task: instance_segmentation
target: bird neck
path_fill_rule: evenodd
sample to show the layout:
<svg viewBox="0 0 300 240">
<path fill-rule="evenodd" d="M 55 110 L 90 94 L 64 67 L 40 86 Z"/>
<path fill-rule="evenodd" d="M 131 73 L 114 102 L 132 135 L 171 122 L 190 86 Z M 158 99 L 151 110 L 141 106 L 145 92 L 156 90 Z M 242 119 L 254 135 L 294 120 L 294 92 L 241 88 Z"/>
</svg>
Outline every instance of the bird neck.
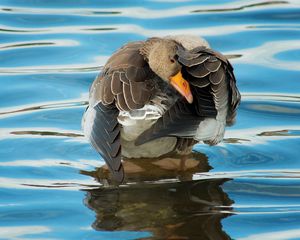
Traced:
<svg viewBox="0 0 300 240">
<path fill-rule="evenodd" d="M 151 38 L 150 38 L 144 42 L 144 44 L 140 49 L 140 54 L 144 57 L 145 61 L 149 62 L 149 56 L 151 51 L 154 47 L 154 46 L 162 41 L 163 41 L 163 39 L 155 37 Z"/>
</svg>

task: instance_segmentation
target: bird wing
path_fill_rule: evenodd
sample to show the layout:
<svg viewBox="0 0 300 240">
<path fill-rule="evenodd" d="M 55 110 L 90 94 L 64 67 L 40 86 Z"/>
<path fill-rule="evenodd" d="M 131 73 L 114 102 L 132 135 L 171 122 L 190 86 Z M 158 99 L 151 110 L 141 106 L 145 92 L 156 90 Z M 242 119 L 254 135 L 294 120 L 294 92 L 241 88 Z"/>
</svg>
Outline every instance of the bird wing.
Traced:
<svg viewBox="0 0 300 240">
<path fill-rule="evenodd" d="M 207 104 L 212 107 L 212 102 L 218 114 L 225 114 L 227 125 L 231 125 L 235 122 L 236 111 L 240 101 L 241 97 L 236 85 L 236 80 L 234 75 L 232 66 L 225 56 L 218 52 L 201 46 L 188 51 L 179 47 L 177 52 L 178 60 L 182 65 L 183 78 L 186 78 L 196 91 L 196 94 L 193 94 L 199 109 L 199 112 Z M 203 89 L 207 86 L 206 97 L 206 103 L 202 102 L 203 95 L 198 93 L 199 89 Z"/>
<path fill-rule="evenodd" d="M 237 107 L 240 101 L 240 94 L 236 86 L 236 81 L 233 73 L 233 69 L 226 57 L 219 53 L 204 47 L 198 47 L 189 51 L 179 46 L 177 53 L 178 61 L 182 66 L 182 73 L 184 78 L 190 83 L 192 93 L 194 100 L 192 104 L 187 103 L 185 99 L 179 99 L 155 124 L 140 135 L 136 141 L 136 145 L 142 144 L 160 137 L 173 135 L 183 137 L 193 137 L 201 121 L 205 118 L 217 118 L 218 114 L 223 114 L 224 121 L 229 125 L 233 124 L 235 119 Z"/>
<path fill-rule="evenodd" d="M 143 42 L 134 42 L 126 45 L 113 54 L 104 67 L 103 71 L 97 77 L 90 88 L 89 105 L 85 115 L 84 126 L 84 132 L 91 142 L 94 148 L 101 154 L 117 181 L 122 182 L 124 175 L 121 161 L 120 125 L 117 119 L 120 111 L 129 111 L 135 109 L 142 108 L 151 98 L 153 88 L 150 81 L 152 72 L 143 58 L 139 53 L 139 49 L 143 44 Z"/>
<path fill-rule="evenodd" d="M 152 140 L 162 137 L 174 135 L 175 136 L 186 137 L 190 137 L 194 136 L 194 134 L 200 123 L 204 118 L 196 115 L 195 110 L 190 104 L 185 101 L 179 100 L 166 111 L 163 116 L 158 119 L 155 124 L 150 127 L 150 128 L 146 130 L 136 139 L 135 143 L 137 146 L 145 143 Z"/>
<path fill-rule="evenodd" d="M 92 145 L 97 151 L 103 157 L 114 177 L 118 182 L 122 182 L 124 178 L 124 171 L 121 162 L 121 154 L 120 131 L 120 126 L 117 119 L 119 112 L 117 108 L 113 105 L 104 105 L 100 102 L 93 107 L 89 107 L 86 112 L 84 118 L 84 129 L 85 135 L 90 141 Z"/>
<path fill-rule="evenodd" d="M 105 65 L 103 70 L 93 83 L 90 90 L 90 104 L 94 105 L 101 101 L 104 105 L 115 104 L 119 110 L 128 111 L 141 108 L 149 101 L 153 93 L 154 88 L 151 80 L 154 73 L 150 69 L 148 64 L 138 50 L 143 46 L 143 42 L 133 42 L 125 45 L 112 55 Z"/>
</svg>

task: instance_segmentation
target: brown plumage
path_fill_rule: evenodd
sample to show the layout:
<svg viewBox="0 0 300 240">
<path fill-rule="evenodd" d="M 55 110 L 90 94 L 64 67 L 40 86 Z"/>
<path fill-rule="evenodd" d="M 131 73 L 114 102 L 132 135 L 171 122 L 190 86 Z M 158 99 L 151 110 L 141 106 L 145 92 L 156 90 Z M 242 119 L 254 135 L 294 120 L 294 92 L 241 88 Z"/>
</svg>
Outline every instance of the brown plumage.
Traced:
<svg viewBox="0 0 300 240">
<path fill-rule="evenodd" d="M 138 151 L 138 147 L 148 142 L 170 137 L 177 142 L 170 151 L 178 151 L 185 154 L 191 150 L 191 146 L 196 142 L 192 139 L 201 140 L 209 144 L 216 144 L 223 139 L 225 125 L 231 125 L 235 122 L 236 111 L 240 101 L 240 94 L 237 88 L 232 66 L 224 55 L 209 48 L 203 41 L 192 36 L 182 37 L 153 38 L 143 41 L 128 43 L 115 52 L 106 63 L 102 71 L 93 83 L 90 89 L 89 106 L 83 122 L 85 133 L 90 140 L 92 144 L 105 160 L 114 175 L 115 179 L 121 182 L 124 176 L 121 160 L 122 153 L 121 148 L 128 141 L 134 142 L 132 151 Z M 153 106 L 159 108 L 160 117 L 156 120 L 148 120 L 145 116 L 145 128 L 131 140 L 126 134 L 126 124 L 122 122 L 120 116 L 128 113 L 128 122 L 131 115 L 144 113 L 147 106 Z M 179 89 L 172 81 L 179 78 Z M 206 133 L 204 128 L 207 126 L 211 129 Z M 190 139 L 183 144 L 183 139 Z"/>
</svg>

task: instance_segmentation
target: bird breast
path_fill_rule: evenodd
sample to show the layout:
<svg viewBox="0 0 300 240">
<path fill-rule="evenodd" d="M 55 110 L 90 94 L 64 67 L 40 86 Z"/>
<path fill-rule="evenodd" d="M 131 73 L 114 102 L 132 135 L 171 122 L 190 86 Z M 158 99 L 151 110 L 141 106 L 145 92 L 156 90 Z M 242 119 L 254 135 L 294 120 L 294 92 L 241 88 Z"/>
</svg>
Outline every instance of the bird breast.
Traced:
<svg viewBox="0 0 300 240">
<path fill-rule="evenodd" d="M 122 125 L 121 136 L 124 139 L 128 141 L 133 141 L 143 132 L 152 126 L 162 115 L 164 111 L 162 107 L 157 105 L 148 104 L 143 107 L 143 108 L 135 110 L 132 110 L 128 112 L 126 111 L 120 111 L 118 118 L 118 122 Z"/>
<path fill-rule="evenodd" d="M 135 145 L 135 141 L 139 135 L 149 128 L 163 115 L 166 110 L 165 106 L 161 104 L 155 104 L 151 103 L 144 106 L 143 108 L 127 112 L 125 111 L 121 111 L 118 117 L 118 122 L 122 125 L 121 132 L 122 155 L 128 158 L 154 157 L 158 157 L 167 153 L 171 152 L 175 148 L 177 141 L 177 137 L 163 137 L 146 143 L 138 146 Z"/>
</svg>

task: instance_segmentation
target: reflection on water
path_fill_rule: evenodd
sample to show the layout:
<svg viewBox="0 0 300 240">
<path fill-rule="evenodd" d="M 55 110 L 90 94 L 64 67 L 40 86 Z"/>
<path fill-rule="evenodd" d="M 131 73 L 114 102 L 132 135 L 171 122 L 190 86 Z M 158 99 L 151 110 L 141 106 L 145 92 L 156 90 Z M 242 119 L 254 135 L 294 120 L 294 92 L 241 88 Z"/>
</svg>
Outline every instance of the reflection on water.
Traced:
<svg viewBox="0 0 300 240">
<path fill-rule="evenodd" d="M 230 215 L 225 212 L 230 210 L 230 206 L 233 202 L 222 189 L 221 185 L 230 179 L 193 180 L 193 174 L 201 172 L 207 172 L 211 168 L 208 164 L 207 158 L 204 154 L 198 153 L 192 153 L 183 163 L 179 155 L 173 155 L 152 159 L 126 159 L 123 164 L 126 178 L 126 184 L 119 187 L 102 187 L 98 189 L 87 190 L 87 196 L 85 200 L 85 204 L 96 213 L 96 219 L 92 225 L 93 229 L 111 231 L 116 230 L 143 231 L 150 232 L 152 237 L 156 239 L 230 239 L 228 235 L 223 231 L 222 227 L 221 220 Z M 107 167 L 104 166 L 92 172 L 82 171 L 81 173 L 91 176 L 104 185 L 111 177 Z"/>
<path fill-rule="evenodd" d="M 182 160 L 180 156 L 175 154 L 164 155 L 164 156 L 158 158 L 154 158 L 124 159 L 123 165 L 125 173 L 125 183 L 132 183 L 168 181 L 189 181 L 193 179 L 193 174 L 201 172 L 208 172 L 211 168 L 208 163 L 208 159 L 204 154 L 195 152 L 188 156 L 188 159 Z M 82 173 L 93 177 L 99 182 L 103 184 L 107 182 L 111 182 L 112 178 L 111 174 L 106 165 L 105 165 L 95 171 L 82 171 Z"/>
<path fill-rule="evenodd" d="M 85 136 L 83 134 L 69 133 L 63 133 L 51 131 L 13 131 L 9 133 L 13 135 L 28 135 L 35 136 L 33 135 L 46 136 L 52 136 L 69 137 L 81 137 Z"/>
<path fill-rule="evenodd" d="M 29 112 L 46 109 L 52 109 L 65 108 L 72 107 L 76 106 L 87 105 L 87 101 L 83 101 L 79 102 L 70 102 L 54 103 L 46 104 L 35 106 L 28 107 L 19 109 L 15 109 L 13 110 L 0 112 L 0 115 L 7 115 L 16 113 L 20 113 Z"/>
<path fill-rule="evenodd" d="M 237 11 L 244 10 L 248 8 L 261 7 L 261 6 L 276 5 L 280 4 L 279 5 L 287 4 L 290 2 L 286 1 L 270 1 L 266 2 L 262 2 L 251 4 L 249 4 L 237 7 L 230 8 L 218 9 L 210 9 L 200 10 L 196 10 L 190 11 L 193 13 L 210 12 L 226 12 Z"/>
<path fill-rule="evenodd" d="M 271 131 L 263 132 L 257 135 L 260 136 L 300 136 L 300 130 L 280 130 L 276 131 Z"/>
<path fill-rule="evenodd" d="M 85 204 L 96 213 L 96 218 L 92 226 L 95 230 L 105 230 L 110 231 L 114 230 L 145 231 L 150 232 L 154 239 L 231 239 L 222 228 L 221 220 L 230 215 L 221 210 L 228 209 L 233 202 L 222 189 L 221 185 L 229 179 L 216 179 L 214 180 L 191 181 L 175 183 L 145 184 L 128 185 L 117 189 L 102 188 L 87 191 L 87 196 L 85 200 Z"/>
</svg>

